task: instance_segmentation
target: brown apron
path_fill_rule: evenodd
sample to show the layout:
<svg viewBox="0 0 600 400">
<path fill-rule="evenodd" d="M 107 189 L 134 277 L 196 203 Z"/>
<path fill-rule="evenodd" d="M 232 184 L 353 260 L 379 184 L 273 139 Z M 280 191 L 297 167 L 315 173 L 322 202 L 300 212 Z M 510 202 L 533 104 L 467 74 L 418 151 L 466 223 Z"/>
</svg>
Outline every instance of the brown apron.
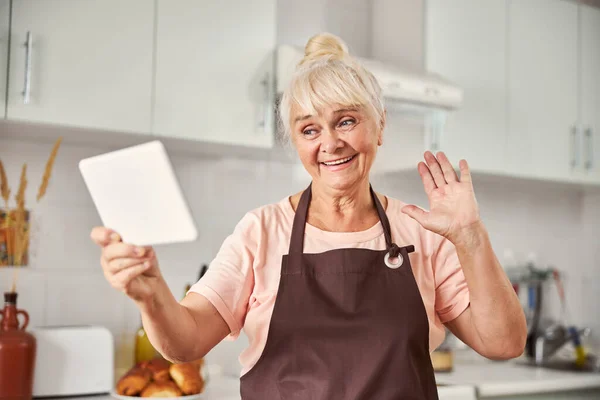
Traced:
<svg viewBox="0 0 600 400">
<path fill-rule="evenodd" d="M 241 396 L 243 400 L 301 399 L 306 400 L 346 400 L 439 399 L 429 351 L 429 324 L 424 305 L 412 271 L 408 254 L 414 250 L 414 246 L 399 247 L 392 243 L 390 227 L 386 214 L 372 188 L 371 193 L 384 230 L 387 250 L 376 250 L 352 248 L 337 249 L 318 254 L 303 252 L 305 223 L 311 198 L 311 185 L 302 194 L 294 219 L 289 254 L 283 256 L 280 282 L 264 350 L 254 367 L 241 377 Z"/>
</svg>

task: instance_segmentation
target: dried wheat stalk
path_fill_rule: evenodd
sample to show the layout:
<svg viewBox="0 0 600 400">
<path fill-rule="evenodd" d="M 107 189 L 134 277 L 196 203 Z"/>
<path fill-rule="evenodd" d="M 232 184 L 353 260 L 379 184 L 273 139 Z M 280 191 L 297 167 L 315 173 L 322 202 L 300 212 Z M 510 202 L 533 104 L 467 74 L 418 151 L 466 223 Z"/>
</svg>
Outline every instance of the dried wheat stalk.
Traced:
<svg viewBox="0 0 600 400">
<path fill-rule="evenodd" d="M 39 202 L 41 198 L 45 195 L 46 191 L 50 178 L 54 162 L 58 152 L 58 150 L 62 141 L 62 137 L 59 137 L 56 141 L 53 148 L 46 165 L 41 185 L 40 185 L 37 196 L 37 202 Z"/>
<path fill-rule="evenodd" d="M 10 190 L 2 162 L 0 160 L 0 194 L 6 205 L 6 228 L 9 232 L 5 239 L 8 253 L 13 255 L 12 264 L 15 266 L 11 291 L 16 291 L 16 287 L 18 276 L 18 267 L 22 266 L 28 252 L 30 235 L 28 212 L 25 207 L 25 193 L 28 185 L 27 176 L 27 163 L 22 166 L 18 190 L 15 196 L 16 204 L 16 208 L 12 210 L 9 209 Z M 46 193 L 57 154 L 63 138 L 59 137 L 54 144 L 52 151 L 46 164 L 44 172 L 37 196 L 37 203 L 41 200 Z"/>
<path fill-rule="evenodd" d="M 26 244 L 26 240 L 28 240 L 28 230 L 26 226 L 26 221 L 25 217 L 26 213 L 25 206 L 25 191 L 28 183 L 26 178 L 27 164 L 25 163 L 22 168 L 18 191 L 15 199 L 17 203 L 17 207 L 15 211 L 15 225 L 14 230 L 15 234 L 14 255 L 14 263 L 15 267 L 11 289 L 11 291 L 16 291 L 16 285 L 18 277 L 18 268 L 22 263 L 24 252 L 27 247 Z"/>
<path fill-rule="evenodd" d="M 4 200 L 6 209 L 8 210 L 8 205 L 11 191 L 8 184 L 8 180 L 6 174 L 2 161 L 0 159 L 0 193 L 2 197 Z"/>
<path fill-rule="evenodd" d="M 27 185 L 27 180 L 26 176 L 27 170 L 27 164 L 25 163 L 22 167 L 20 178 L 19 186 L 17 194 L 15 195 L 15 199 L 17 203 L 17 209 L 22 208 L 24 208 L 25 200 L 25 192 Z"/>
</svg>

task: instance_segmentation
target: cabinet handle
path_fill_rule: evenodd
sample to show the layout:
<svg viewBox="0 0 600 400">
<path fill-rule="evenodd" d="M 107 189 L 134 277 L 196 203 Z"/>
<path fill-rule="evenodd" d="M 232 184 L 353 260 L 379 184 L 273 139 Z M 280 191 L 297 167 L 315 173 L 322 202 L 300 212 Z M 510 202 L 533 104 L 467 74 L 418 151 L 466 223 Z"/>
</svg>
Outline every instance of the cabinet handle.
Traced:
<svg viewBox="0 0 600 400">
<path fill-rule="evenodd" d="M 26 35 L 26 40 L 24 44 L 25 50 L 25 72 L 24 89 L 22 93 L 24 99 L 23 100 L 24 104 L 30 104 L 31 75 L 31 69 L 32 47 L 32 35 L 29 30 Z"/>
<path fill-rule="evenodd" d="M 263 108 L 261 111 L 261 120 L 258 125 L 260 129 L 261 127 L 266 136 L 270 134 L 269 130 L 270 126 L 269 121 L 270 121 L 271 99 L 270 91 L 271 87 L 269 78 L 270 76 L 268 72 L 260 83 L 263 87 L 263 99 L 262 104 Z"/>
<path fill-rule="evenodd" d="M 431 146 L 431 150 L 432 152 L 440 150 L 441 146 L 441 135 L 446 123 L 446 111 L 435 111 L 431 118 L 431 139 L 432 137 Z"/>
<path fill-rule="evenodd" d="M 593 168 L 594 150 L 593 136 L 593 132 L 592 128 L 588 127 L 585 131 L 585 138 L 587 142 L 588 146 L 586 147 L 587 153 L 587 157 L 585 164 L 585 168 L 589 170 Z"/>
<path fill-rule="evenodd" d="M 573 125 L 571 129 L 571 146 L 572 148 L 571 167 L 576 167 L 579 163 L 579 153 L 577 143 L 578 145 L 578 129 L 577 125 Z"/>
<path fill-rule="evenodd" d="M 439 128 L 435 120 L 434 121 L 433 125 L 432 123 L 431 142 L 431 151 L 434 152 L 438 150 L 439 148 L 439 143 L 438 132 Z"/>
</svg>

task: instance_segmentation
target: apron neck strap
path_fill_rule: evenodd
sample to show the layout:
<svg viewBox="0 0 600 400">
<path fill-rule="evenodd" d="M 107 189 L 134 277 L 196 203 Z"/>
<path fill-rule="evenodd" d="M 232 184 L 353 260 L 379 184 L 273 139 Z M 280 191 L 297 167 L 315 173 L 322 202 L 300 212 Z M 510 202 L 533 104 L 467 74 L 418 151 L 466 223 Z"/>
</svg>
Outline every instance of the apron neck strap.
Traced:
<svg viewBox="0 0 600 400">
<path fill-rule="evenodd" d="M 302 194 L 298 204 L 294 218 L 290 243 L 289 253 L 303 253 L 304 237 L 306 221 L 309 207 L 312 196 L 312 182 Z M 375 204 L 378 215 L 382 224 L 383 229 L 386 242 L 386 248 L 391 251 L 392 256 L 396 256 L 399 251 L 398 247 L 392 241 L 390 224 L 384 209 L 377 196 L 370 185 L 369 187 L 372 198 Z"/>
</svg>

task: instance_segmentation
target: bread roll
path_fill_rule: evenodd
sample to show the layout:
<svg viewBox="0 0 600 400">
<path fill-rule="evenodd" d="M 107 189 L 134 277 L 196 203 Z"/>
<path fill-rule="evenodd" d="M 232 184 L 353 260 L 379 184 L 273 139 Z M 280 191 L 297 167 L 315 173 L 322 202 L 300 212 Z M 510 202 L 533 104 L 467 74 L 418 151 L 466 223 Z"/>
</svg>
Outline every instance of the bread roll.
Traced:
<svg viewBox="0 0 600 400">
<path fill-rule="evenodd" d="M 151 373 L 149 370 L 143 369 L 138 366 L 133 366 L 118 382 L 116 388 L 116 392 L 120 395 L 133 396 L 137 396 L 147 385 L 151 379 Z"/>
<path fill-rule="evenodd" d="M 165 382 L 153 382 L 148 385 L 141 393 L 141 397 L 178 397 L 182 395 L 182 392 L 176 384 L 172 381 L 169 380 Z"/>
<path fill-rule="evenodd" d="M 167 361 L 161 358 L 156 358 L 151 360 L 146 363 L 144 368 L 148 370 L 152 373 L 152 380 L 155 382 L 164 382 L 169 381 L 169 368 L 171 364 Z"/>
<path fill-rule="evenodd" d="M 174 364 L 170 366 L 170 375 L 185 395 L 189 395 L 201 393 L 204 387 L 204 382 L 200 374 L 200 370 L 198 366 L 195 362 L 188 362 L 190 363 Z"/>
</svg>

